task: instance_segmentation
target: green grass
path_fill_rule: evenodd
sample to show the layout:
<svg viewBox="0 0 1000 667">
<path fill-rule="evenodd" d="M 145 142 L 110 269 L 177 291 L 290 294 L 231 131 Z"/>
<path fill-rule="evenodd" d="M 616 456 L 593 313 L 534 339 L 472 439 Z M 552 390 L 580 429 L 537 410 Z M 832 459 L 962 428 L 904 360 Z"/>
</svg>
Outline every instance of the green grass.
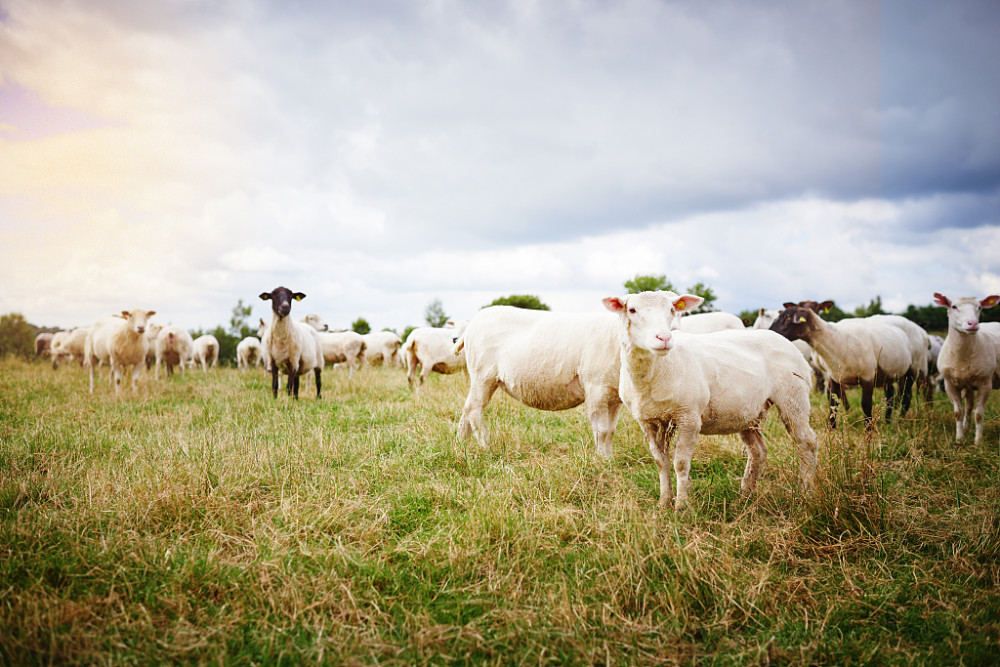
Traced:
<svg viewBox="0 0 1000 667">
<path fill-rule="evenodd" d="M 943 395 L 867 438 L 857 408 L 834 433 L 825 428 L 825 400 L 814 395 L 813 426 L 820 435 L 821 463 L 815 491 L 805 496 L 798 489 L 795 451 L 777 420 L 767 423 L 769 462 L 753 498 L 741 498 L 738 488 L 745 460 L 738 437 L 703 437 L 693 463 L 692 507 L 681 513 L 659 509 L 656 469 L 634 421 L 623 413 L 611 462 L 597 459 L 583 410 L 539 413 L 498 394 L 486 412 L 495 441 L 489 450 L 455 440 L 455 426 L 468 382 L 463 376 L 434 376 L 415 400 L 401 371 L 371 368 L 353 377 L 327 369 L 321 402 L 306 381 L 297 404 L 281 393 L 275 401 L 265 375 L 225 369 L 157 382 L 144 375 L 138 395 L 115 395 L 105 382 L 90 396 L 84 371 L 9 360 L 0 363 L 0 664 L 328 663 L 335 664 L 938 664 L 995 665 L 1000 655 L 1000 393 L 990 400 L 983 446 L 953 442 L 952 410 Z"/>
</svg>

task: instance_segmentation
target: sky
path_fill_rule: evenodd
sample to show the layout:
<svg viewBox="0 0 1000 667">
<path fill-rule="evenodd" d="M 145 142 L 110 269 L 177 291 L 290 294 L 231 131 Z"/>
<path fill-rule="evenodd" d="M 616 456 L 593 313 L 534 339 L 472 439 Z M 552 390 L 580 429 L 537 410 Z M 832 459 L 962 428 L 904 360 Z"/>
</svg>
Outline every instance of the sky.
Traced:
<svg viewBox="0 0 1000 667">
<path fill-rule="evenodd" d="M 295 0 L 0 0 L 0 313 L 19 313 L 38 326 L 73 327 L 134 307 L 157 310 L 154 320 L 200 330 L 227 324 L 238 301 L 253 306 L 253 318 L 271 316 L 259 294 L 282 285 L 307 295 L 292 313 L 318 313 L 335 328 L 363 317 L 376 329 L 423 325 L 426 306 L 437 299 L 451 318 L 466 319 L 499 296 L 531 293 L 557 311 L 596 312 L 635 275 L 663 275 L 681 290 L 701 281 L 715 290 L 717 308 L 734 313 L 804 299 L 833 300 L 847 312 L 879 296 L 889 312 L 931 303 L 935 290 L 954 296 L 1000 294 L 1000 3 L 990 0 L 856 2 L 852 0 L 544 0 L 344 0 L 332 3 Z"/>
</svg>

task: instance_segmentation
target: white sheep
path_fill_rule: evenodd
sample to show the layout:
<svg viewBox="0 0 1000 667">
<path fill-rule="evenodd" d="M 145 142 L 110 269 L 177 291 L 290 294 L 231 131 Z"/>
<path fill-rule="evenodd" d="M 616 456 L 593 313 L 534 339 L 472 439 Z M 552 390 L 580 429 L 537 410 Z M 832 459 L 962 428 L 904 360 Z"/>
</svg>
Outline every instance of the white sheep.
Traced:
<svg viewBox="0 0 1000 667">
<path fill-rule="evenodd" d="M 236 350 L 237 365 L 241 372 L 253 367 L 261 365 L 263 362 L 261 351 L 261 342 L 256 336 L 246 336 L 238 344 Z"/>
<path fill-rule="evenodd" d="M 287 387 L 288 393 L 298 400 L 299 379 L 302 374 L 312 370 L 315 375 L 317 398 L 321 397 L 321 374 L 324 362 L 321 344 L 315 330 L 307 324 L 296 322 L 289 318 L 292 300 L 302 300 L 306 295 L 300 292 L 294 292 L 284 287 L 277 287 L 269 293 L 260 293 L 260 299 L 271 301 L 272 311 L 272 321 L 264 329 L 261 344 L 265 357 L 265 364 L 269 367 L 272 377 L 272 391 L 276 399 L 279 385 L 279 369 L 284 371 L 288 376 Z"/>
<path fill-rule="evenodd" d="M 891 419 L 894 392 L 893 381 L 904 379 L 911 371 L 912 358 L 909 340 L 902 329 L 885 320 L 866 318 L 850 318 L 834 323 L 823 321 L 814 308 L 786 302 L 785 308 L 770 328 L 791 340 L 804 339 L 822 359 L 824 371 L 828 376 L 832 385 L 828 394 L 830 406 L 829 421 L 832 428 L 836 428 L 836 413 L 839 402 L 845 399 L 845 387 L 859 385 L 862 389 L 862 408 L 868 429 L 873 428 L 872 407 L 873 390 L 877 384 L 885 387 L 886 420 Z"/>
<path fill-rule="evenodd" d="M 353 377 L 354 373 L 359 369 L 366 359 L 366 346 L 365 337 L 352 330 L 336 331 L 330 331 L 325 321 L 317 314 L 310 314 L 301 320 L 316 330 L 322 347 L 324 362 L 331 365 L 340 364 L 346 364 L 349 369 L 349 377 Z"/>
<path fill-rule="evenodd" d="M 82 367 L 85 359 L 84 353 L 86 340 L 90 327 L 84 327 L 77 327 L 67 332 L 59 332 L 54 336 L 51 351 L 53 369 L 57 369 L 62 362 L 75 358 Z"/>
<path fill-rule="evenodd" d="M 363 335 L 365 346 L 365 355 L 368 362 L 373 365 L 398 366 L 398 352 L 403 340 L 396 334 L 390 331 L 380 331 Z"/>
<path fill-rule="evenodd" d="M 979 323 L 981 308 L 991 308 L 1000 303 L 1000 296 L 992 295 L 982 299 L 975 297 L 965 297 L 950 299 L 942 294 L 934 293 L 935 302 L 948 309 L 948 331 L 938 357 L 938 367 L 944 380 L 945 389 L 953 405 L 956 419 L 956 441 L 961 441 L 974 415 L 975 429 L 974 443 L 980 445 L 982 436 L 985 407 L 992 389 L 1000 388 L 1000 323 Z"/>
<path fill-rule="evenodd" d="M 467 321 L 449 322 L 447 327 L 418 327 L 410 332 L 400 351 L 406 365 L 409 387 L 414 390 L 423 385 L 430 373 L 451 374 L 466 370 L 465 352 L 454 353 L 456 342 L 468 325 Z"/>
<path fill-rule="evenodd" d="M 162 329 L 162 325 L 155 323 L 149 323 L 146 330 L 145 334 L 148 344 L 148 349 L 145 364 L 147 372 L 155 362 L 156 341 L 159 334 Z"/>
<path fill-rule="evenodd" d="M 199 337 L 193 341 L 193 358 L 194 362 L 201 365 L 203 371 L 207 371 L 209 367 L 215 368 L 219 354 L 220 344 L 216 337 L 210 334 L 206 334 Z"/>
<path fill-rule="evenodd" d="M 532 408 L 555 411 L 569 409 L 584 403 L 592 428 L 598 454 L 604 457 L 611 457 L 613 436 L 622 404 L 618 396 L 619 358 L 615 319 L 606 313 L 574 314 L 522 309 L 510 306 L 490 306 L 479 311 L 471 320 L 456 345 L 456 354 L 464 350 L 470 386 L 458 426 L 458 437 L 464 440 L 474 433 L 480 445 L 486 448 L 489 438 L 482 419 L 483 410 L 497 389 L 501 388 L 518 401 Z"/>
<path fill-rule="evenodd" d="M 688 314 L 675 319 L 674 325 L 678 330 L 690 333 L 707 333 L 725 330 L 745 330 L 745 325 L 739 317 L 730 313 L 716 311 L 706 313 Z"/>
<path fill-rule="evenodd" d="M 123 310 L 121 316 L 117 316 L 101 319 L 92 326 L 86 337 L 84 353 L 85 363 L 89 367 L 90 393 L 94 392 L 94 374 L 98 363 L 109 362 L 116 393 L 120 393 L 123 374 L 132 368 L 132 391 L 137 392 L 137 379 L 143 369 L 148 348 L 148 340 L 144 334 L 150 317 L 154 315 L 155 311 L 141 309 Z"/>
<path fill-rule="evenodd" d="M 51 356 L 51 348 L 55 334 L 51 332 L 43 332 L 37 334 L 35 338 L 35 354 L 36 358 L 40 356 Z"/>
<path fill-rule="evenodd" d="M 166 364 L 167 375 L 172 375 L 174 365 L 179 366 L 182 376 L 185 372 L 185 367 L 194 359 L 194 342 L 190 333 L 184 328 L 174 325 L 168 325 L 161 328 L 155 342 L 154 354 L 155 358 L 155 377 L 158 381 L 161 364 Z"/>
<path fill-rule="evenodd" d="M 926 384 L 924 388 L 926 402 L 932 402 L 935 390 L 940 387 L 943 391 L 943 381 L 938 366 L 938 358 L 944 342 L 944 338 L 935 334 L 928 334 L 928 376 Z"/>
<path fill-rule="evenodd" d="M 812 483 L 816 464 L 816 436 L 809 424 L 811 375 L 807 362 L 789 341 L 768 330 L 734 331 L 694 334 L 674 330 L 675 312 L 699 306 L 701 297 L 659 291 L 604 299 L 605 307 L 617 314 L 617 333 L 621 357 L 619 394 L 642 428 L 659 471 L 660 506 L 666 506 L 675 498 L 671 483 L 670 440 L 676 432 L 677 439 L 672 465 L 677 481 L 676 508 L 686 505 L 690 486 L 690 463 L 700 434 L 715 435 L 738 433 L 746 446 L 747 462 L 741 484 L 742 493 L 752 492 L 766 460 L 766 447 L 760 428 L 771 405 L 776 406 L 784 426 L 794 440 L 800 459 L 800 479 L 806 486 Z"/>
</svg>

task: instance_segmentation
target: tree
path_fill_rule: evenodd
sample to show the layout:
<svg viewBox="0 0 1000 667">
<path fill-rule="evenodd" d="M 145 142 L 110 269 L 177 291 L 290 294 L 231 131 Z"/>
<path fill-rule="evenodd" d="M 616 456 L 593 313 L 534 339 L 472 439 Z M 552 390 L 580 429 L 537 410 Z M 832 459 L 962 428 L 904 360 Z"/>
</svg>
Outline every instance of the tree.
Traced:
<svg viewBox="0 0 1000 667">
<path fill-rule="evenodd" d="M 240 297 L 237 304 L 233 307 L 231 317 L 229 321 L 229 333 L 237 338 L 242 339 L 248 336 L 254 335 L 255 331 L 248 323 L 248 319 L 252 313 L 252 306 L 244 304 Z"/>
<path fill-rule="evenodd" d="M 448 322 L 449 317 L 444 311 L 442 303 L 439 299 L 435 299 L 426 306 L 424 315 L 426 323 L 431 327 L 442 327 Z"/>
<path fill-rule="evenodd" d="M 645 291 L 676 291 L 673 286 L 667 279 L 665 275 L 641 275 L 637 274 L 633 279 L 625 281 L 624 286 L 628 294 L 633 294 Z"/>
<path fill-rule="evenodd" d="M 686 292 L 704 298 L 703 303 L 691 313 L 696 313 L 711 312 L 716 310 L 714 303 L 717 299 L 717 296 L 712 289 L 701 282 L 699 282 L 688 288 Z"/>
<path fill-rule="evenodd" d="M 855 309 L 854 313 L 855 317 L 861 318 L 875 315 L 886 314 L 882 306 L 882 302 L 881 297 L 877 295 L 874 299 L 869 302 L 866 306 L 860 306 Z"/>
<path fill-rule="evenodd" d="M 35 330 L 27 323 L 22 314 L 18 313 L 12 313 L 0 316 L 0 358 L 13 354 L 29 359 L 34 357 L 34 348 Z"/>
<path fill-rule="evenodd" d="M 510 295 L 510 296 L 498 298 L 486 306 L 503 305 L 508 305 L 524 309 L 543 310 L 547 311 L 550 310 L 549 306 L 541 302 L 537 296 L 531 295 Z"/>
<path fill-rule="evenodd" d="M 351 326 L 352 330 L 359 334 L 364 335 L 370 333 L 371 329 L 370 325 L 367 320 L 360 316 L 358 319 L 353 322 Z"/>
</svg>

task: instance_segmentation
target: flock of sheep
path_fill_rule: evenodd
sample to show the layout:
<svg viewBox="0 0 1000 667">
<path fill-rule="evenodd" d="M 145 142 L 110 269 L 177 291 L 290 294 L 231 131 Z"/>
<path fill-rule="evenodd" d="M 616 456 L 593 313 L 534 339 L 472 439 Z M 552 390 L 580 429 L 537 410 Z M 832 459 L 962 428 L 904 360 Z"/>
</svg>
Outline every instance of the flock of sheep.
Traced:
<svg viewBox="0 0 1000 667">
<path fill-rule="evenodd" d="M 785 303 L 783 311 L 760 311 L 757 322 L 748 330 L 738 317 L 725 313 L 688 314 L 703 302 L 699 296 L 660 291 L 603 299 L 608 313 L 574 314 L 491 306 L 448 328 L 421 327 L 412 331 L 404 342 L 390 331 L 364 336 L 353 332 L 332 332 L 317 314 L 293 320 L 291 306 L 306 295 L 280 286 L 259 296 L 272 306 L 271 322 L 260 321 L 258 336 L 243 339 L 236 350 L 240 369 L 262 364 L 271 374 L 273 395 L 277 397 L 280 373 L 287 375 L 287 392 L 297 400 L 300 376 L 314 373 L 317 397 L 322 396 L 321 372 L 326 364 L 345 364 L 352 374 L 365 360 L 406 365 L 410 385 L 416 392 L 430 373 L 468 372 L 470 385 L 457 428 L 461 440 L 474 436 L 484 448 L 489 440 L 482 413 L 498 388 L 525 405 L 542 410 L 562 410 L 584 405 L 599 455 L 609 458 L 620 411 L 624 404 L 642 428 L 659 471 L 661 505 L 683 506 L 688 500 L 690 462 L 700 434 L 740 434 L 748 455 L 741 490 L 752 492 L 767 457 L 760 425 L 773 405 L 800 454 L 799 481 L 808 488 L 815 473 L 817 438 L 809 423 L 809 391 L 819 383 L 829 396 L 829 423 L 835 429 L 838 406 L 846 401 L 845 387 L 860 386 L 867 427 L 872 428 L 873 389 L 883 386 L 890 420 L 897 385 L 902 397 L 901 414 L 907 411 L 915 383 L 931 392 L 939 378 L 955 408 L 957 441 L 974 422 L 976 445 L 981 442 L 985 409 L 991 390 L 1000 387 L 1000 323 L 979 323 L 980 310 L 1000 303 L 999 296 L 950 298 L 935 293 L 936 303 L 948 309 L 949 329 L 945 339 L 930 335 L 902 316 L 882 315 L 828 322 L 820 317 L 831 302 Z M 132 371 L 132 387 L 145 364 L 180 368 L 197 361 L 205 368 L 216 363 L 219 343 L 210 335 L 194 340 L 184 329 L 149 324 L 153 311 L 136 309 L 99 321 L 87 329 L 56 333 L 50 348 L 54 367 L 68 355 L 79 356 L 89 368 L 92 393 L 95 368 L 107 362 L 117 392 L 127 372 Z M 677 435 L 672 461 L 670 442 Z"/>
</svg>

